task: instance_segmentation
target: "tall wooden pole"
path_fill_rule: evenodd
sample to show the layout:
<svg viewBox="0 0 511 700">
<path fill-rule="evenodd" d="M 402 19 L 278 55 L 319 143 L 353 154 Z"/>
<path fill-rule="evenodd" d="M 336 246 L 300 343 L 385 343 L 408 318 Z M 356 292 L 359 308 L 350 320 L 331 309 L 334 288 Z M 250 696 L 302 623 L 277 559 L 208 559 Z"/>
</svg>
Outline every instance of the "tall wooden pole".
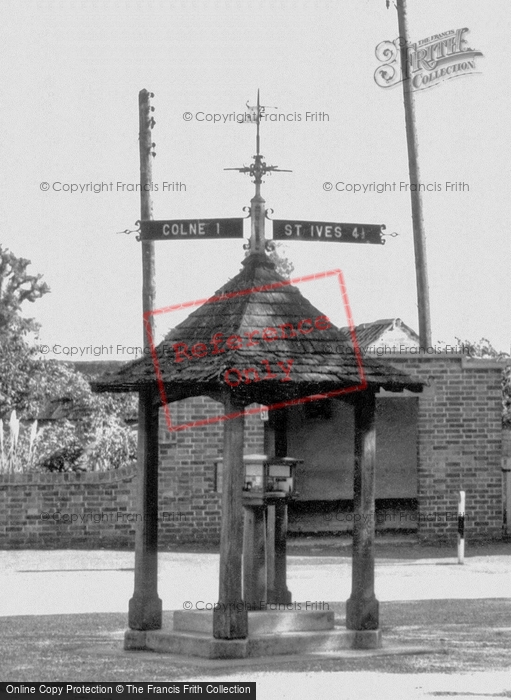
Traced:
<svg viewBox="0 0 511 700">
<path fill-rule="evenodd" d="M 411 191 L 411 201 L 415 258 L 418 311 L 420 347 L 424 350 L 431 346 L 431 328 L 428 277 L 427 272 L 426 241 L 422 204 L 422 194 L 417 187 L 421 181 L 418 160 L 418 147 L 413 89 L 409 74 L 409 69 L 407 48 L 408 40 L 408 28 L 406 0 L 395 0 L 398 14 L 399 35 L 401 40 L 400 50 L 401 54 L 402 81 L 405 117 L 410 183 L 417 185 L 416 191 Z"/>
<path fill-rule="evenodd" d="M 158 395 L 151 387 L 140 391 L 139 402 L 138 468 L 138 483 L 135 549 L 135 572 L 134 593 L 129 602 L 129 628 L 135 630 L 147 630 L 160 629 L 162 625 L 162 600 L 158 597 L 157 579 L 158 497 L 158 419 L 159 413 L 156 401 Z"/>
<path fill-rule="evenodd" d="M 359 631 L 379 630 L 379 605 L 375 595 L 375 571 L 374 548 L 375 526 L 375 487 L 376 437 L 375 414 L 376 400 L 373 390 L 367 390 L 358 394 L 355 401 L 355 449 L 353 509 L 354 513 L 353 536 L 352 585 L 351 596 L 346 605 L 346 625 L 348 629 Z"/>
<path fill-rule="evenodd" d="M 129 625 L 131 629 L 141 630 L 160 629 L 162 624 L 162 604 L 157 592 L 158 488 L 158 438 L 159 416 L 157 400 L 157 392 L 154 387 L 145 387 L 139 392 L 138 435 L 138 505 L 135 551 L 135 592 L 129 603 Z M 143 89 L 139 94 L 139 131 L 141 206 L 141 221 L 152 219 L 151 185 L 152 181 L 152 160 L 153 154 L 152 131 L 153 120 L 150 98 L 154 95 Z M 155 295 L 155 274 L 154 241 L 142 241 L 143 307 L 144 315 L 154 309 Z M 144 323 L 143 326 L 143 347 L 148 353 L 149 343 Z M 154 339 L 154 325 L 153 316 L 148 316 L 148 322 Z"/>
<path fill-rule="evenodd" d="M 230 394 L 227 394 L 224 401 L 224 408 L 226 415 L 239 412 L 239 417 L 229 419 L 224 422 L 223 476 L 222 493 L 222 508 L 220 558 L 219 602 L 213 613 L 213 636 L 218 639 L 239 639 L 246 638 L 248 634 L 248 618 L 246 605 L 242 597 L 242 562 L 244 514 L 242 500 L 242 493 L 244 480 L 243 457 L 244 435 L 244 423 L 243 406 L 235 402 Z"/>
<path fill-rule="evenodd" d="M 152 128 L 153 124 L 151 99 L 154 95 L 146 90 L 141 90 L 139 94 L 139 143 L 140 165 L 140 183 L 141 187 L 140 200 L 141 209 L 140 214 L 141 221 L 153 219 L 151 198 L 152 176 L 152 160 L 154 156 L 152 137 Z M 155 256 L 154 241 L 143 241 L 141 242 L 142 250 L 142 277 L 143 314 L 155 309 Z M 150 348 L 145 327 L 143 327 L 143 345 L 145 349 Z M 149 324 L 154 338 L 154 316 L 150 315 Z"/>
</svg>

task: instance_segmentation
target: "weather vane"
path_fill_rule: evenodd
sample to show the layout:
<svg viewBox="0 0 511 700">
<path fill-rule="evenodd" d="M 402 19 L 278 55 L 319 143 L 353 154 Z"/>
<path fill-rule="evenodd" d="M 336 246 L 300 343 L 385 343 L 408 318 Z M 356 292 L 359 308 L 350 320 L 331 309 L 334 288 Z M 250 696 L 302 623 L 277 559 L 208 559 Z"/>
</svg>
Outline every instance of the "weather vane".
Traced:
<svg viewBox="0 0 511 700">
<path fill-rule="evenodd" d="M 260 102 L 259 89 L 257 93 L 256 122 L 256 153 L 253 157 L 255 162 L 250 165 L 239 168 L 225 168 L 225 170 L 235 170 L 242 173 L 247 173 L 255 179 L 253 181 L 256 185 L 256 194 L 259 194 L 263 176 L 268 173 L 275 172 L 293 172 L 290 170 L 280 169 L 278 166 L 268 165 L 263 160 L 264 156 L 260 152 L 260 127 L 261 115 L 265 108 L 264 106 L 261 107 Z M 250 109 L 247 102 L 247 107 Z"/>
<path fill-rule="evenodd" d="M 265 163 L 260 152 L 260 124 L 262 111 L 266 108 L 260 106 L 259 89 L 257 95 L 256 118 L 256 153 L 253 157 L 254 161 L 250 166 L 246 166 L 239 168 L 225 168 L 225 170 L 235 170 L 242 173 L 247 173 L 252 177 L 256 186 L 254 198 L 252 198 L 250 207 L 244 207 L 245 212 L 248 209 L 251 221 L 251 234 L 249 243 L 244 246 L 249 252 L 249 254 L 260 254 L 272 249 L 274 245 L 272 241 L 266 241 L 265 236 L 265 220 L 267 217 L 267 211 L 265 205 L 265 201 L 261 195 L 260 188 L 263 176 L 268 173 L 275 172 L 292 172 L 288 170 L 279 169 L 278 166 L 270 166 Z M 247 106 L 251 111 L 252 109 L 247 102 Z"/>
</svg>

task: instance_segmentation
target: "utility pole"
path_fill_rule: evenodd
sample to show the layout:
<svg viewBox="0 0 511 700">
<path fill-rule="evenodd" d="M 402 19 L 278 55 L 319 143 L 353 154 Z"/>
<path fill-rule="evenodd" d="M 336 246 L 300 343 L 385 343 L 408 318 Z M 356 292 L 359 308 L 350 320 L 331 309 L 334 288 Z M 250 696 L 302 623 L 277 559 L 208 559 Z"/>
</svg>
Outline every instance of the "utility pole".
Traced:
<svg viewBox="0 0 511 700">
<path fill-rule="evenodd" d="M 407 15 L 406 0 L 396 0 L 398 19 L 403 92 L 409 171 L 410 184 L 416 184 L 415 191 L 411 191 L 411 202 L 415 258 L 420 348 L 424 350 L 431 346 L 431 327 L 428 278 L 427 271 L 426 240 L 423 216 L 422 199 L 422 194 L 419 190 L 420 176 L 418 160 L 418 144 L 417 137 L 414 99 L 412 85 L 409 75 L 409 68 L 407 46 L 409 40 Z"/>
<path fill-rule="evenodd" d="M 152 159 L 155 154 L 153 149 L 155 145 L 152 141 L 152 128 L 155 122 L 152 116 L 154 109 L 151 105 L 151 99 L 154 94 L 142 89 L 139 94 L 139 143 L 140 165 L 140 183 L 141 187 L 140 198 L 140 221 L 152 220 L 152 209 L 151 192 L 152 182 Z M 146 322 L 143 326 L 143 345 L 145 352 L 149 352 L 150 345 L 145 326 L 150 326 L 152 336 L 154 340 L 154 316 L 147 313 L 154 310 L 155 304 L 155 254 L 154 241 L 142 240 L 142 282 L 143 312 Z"/>
<path fill-rule="evenodd" d="M 132 630 L 143 630 L 160 629 L 162 625 L 162 602 L 158 596 L 157 587 L 158 494 L 158 439 L 159 415 L 156 389 L 145 387 L 139 391 L 138 432 L 138 510 L 141 520 L 137 520 L 135 556 L 135 583 L 133 596 L 129 602 L 129 625 Z M 152 219 L 152 203 L 151 198 L 153 145 L 152 130 L 154 123 L 150 101 L 154 94 L 142 89 L 139 94 L 139 130 L 141 222 Z M 154 317 L 150 312 L 154 310 L 155 296 L 155 258 L 154 241 L 142 240 L 142 259 L 143 335 L 143 345 L 145 353 L 150 353 L 150 339 L 147 331 L 151 332 L 151 340 L 154 340 Z"/>
</svg>

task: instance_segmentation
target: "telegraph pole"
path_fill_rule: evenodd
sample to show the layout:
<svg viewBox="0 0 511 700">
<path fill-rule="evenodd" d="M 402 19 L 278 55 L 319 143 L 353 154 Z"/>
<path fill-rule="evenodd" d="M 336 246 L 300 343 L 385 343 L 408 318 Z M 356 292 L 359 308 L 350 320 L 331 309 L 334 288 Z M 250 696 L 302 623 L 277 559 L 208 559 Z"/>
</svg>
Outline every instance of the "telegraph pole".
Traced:
<svg viewBox="0 0 511 700">
<path fill-rule="evenodd" d="M 137 520 L 135 556 L 135 578 L 134 593 L 129 602 L 129 625 L 131 630 L 143 630 L 160 629 L 162 624 L 162 601 L 158 598 L 157 585 L 158 494 L 158 439 L 159 415 L 156 391 L 151 387 L 144 387 L 139 393 L 138 432 L 138 512 L 142 520 Z M 153 145 L 152 138 L 152 129 L 154 122 L 150 100 L 155 95 L 143 89 L 139 94 L 139 130 L 141 223 L 152 219 L 152 203 L 151 198 Z M 145 353 L 150 353 L 149 330 L 154 343 L 154 316 L 148 312 L 154 311 L 155 295 L 155 259 L 154 240 L 141 240 L 142 264 L 143 330 L 143 345 Z"/>
<path fill-rule="evenodd" d="M 425 350 L 431 346 L 431 327 L 428 278 L 427 271 L 426 240 L 423 216 L 422 199 L 422 194 L 419 190 L 420 176 L 418 160 L 418 144 L 417 137 L 414 99 L 411 81 L 409 77 L 409 71 L 407 47 L 408 41 L 408 28 L 406 0 L 396 0 L 396 5 L 398 16 L 403 93 L 410 183 L 417 184 L 416 191 L 411 191 L 411 202 L 415 258 L 420 348 Z"/>
<path fill-rule="evenodd" d="M 139 143 L 140 165 L 140 220 L 145 221 L 153 219 L 151 194 L 152 178 L 152 160 L 155 154 L 153 149 L 155 145 L 152 141 L 152 128 L 155 122 L 152 116 L 154 109 L 151 105 L 151 99 L 154 94 L 142 89 L 139 94 Z M 152 335 L 154 340 L 154 316 L 147 314 L 155 309 L 155 252 L 154 241 L 142 240 L 142 281 L 143 313 L 151 330 Z M 143 325 L 143 346 L 146 352 L 149 352 L 149 342 L 146 331 L 147 326 Z"/>
</svg>

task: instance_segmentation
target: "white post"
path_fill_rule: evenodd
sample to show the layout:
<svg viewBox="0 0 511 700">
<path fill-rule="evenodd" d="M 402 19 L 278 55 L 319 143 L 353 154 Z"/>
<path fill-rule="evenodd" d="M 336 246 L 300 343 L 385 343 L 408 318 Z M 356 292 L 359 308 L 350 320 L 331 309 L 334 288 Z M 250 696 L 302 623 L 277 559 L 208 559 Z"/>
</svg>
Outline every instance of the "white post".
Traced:
<svg viewBox="0 0 511 700">
<path fill-rule="evenodd" d="M 464 564 L 465 537 L 464 531 L 465 529 L 465 491 L 459 491 L 458 514 L 458 564 Z"/>
</svg>

